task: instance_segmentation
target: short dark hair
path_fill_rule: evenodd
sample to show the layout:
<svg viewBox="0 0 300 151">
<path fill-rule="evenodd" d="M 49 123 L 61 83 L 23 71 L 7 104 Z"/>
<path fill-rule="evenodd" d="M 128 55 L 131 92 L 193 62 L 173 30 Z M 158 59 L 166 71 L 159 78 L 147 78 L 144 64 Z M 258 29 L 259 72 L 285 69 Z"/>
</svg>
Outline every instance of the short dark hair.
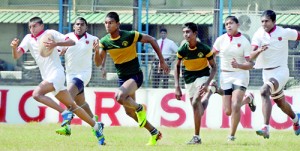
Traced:
<svg viewBox="0 0 300 151">
<path fill-rule="evenodd" d="M 276 21 L 276 13 L 272 10 L 267 10 L 262 13 L 261 17 L 265 16 L 270 18 L 273 22 Z"/>
<path fill-rule="evenodd" d="M 225 20 L 225 21 L 230 20 L 234 21 L 237 25 L 239 23 L 238 19 L 234 16 L 227 16 Z"/>
<path fill-rule="evenodd" d="M 167 34 L 167 29 L 165 28 L 161 28 L 160 30 L 160 34 L 162 32 L 166 32 Z"/>
<path fill-rule="evenodd" d="M 77 22 L 75 21 L 80 20 L 84 22 L 87 27 L 88 25 L 88 24 L 85 18 L 81 17 L 79 17 L 74 21 Z"/>
<path fill-rule="evenodd" d="M 38 24 L 43 24 L 43 22 L 41 18 L 39 17 L 34 17 L 30 19 L 29 22 L 40 23 Z"/>
<path fill-rule="evenodd" d="M 119 22 L 120 21 L 119 16 L 116 12 L 110 12 L 105 16 L 113 19 L 117 22 Z"/>
<path fill-rule="evenodd" d="M 188 22 L 184 24 L 183 24 L 182 28 L 186 28 L 186 27 L 190 29 L 194 32 L 197 32 L 198 30 L 198 28 L 196 24 L 192 22 Z"/>
</svg>

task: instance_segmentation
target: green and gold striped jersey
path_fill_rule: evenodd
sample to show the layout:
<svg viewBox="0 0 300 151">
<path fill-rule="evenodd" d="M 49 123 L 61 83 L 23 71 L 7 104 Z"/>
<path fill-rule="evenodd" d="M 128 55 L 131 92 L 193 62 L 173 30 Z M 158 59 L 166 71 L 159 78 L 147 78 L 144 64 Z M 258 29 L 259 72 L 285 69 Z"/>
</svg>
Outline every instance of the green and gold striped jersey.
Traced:
<svg viewBox="0 0 300 151">
<path fill-rule="evenodd" d="M 192 83 L 193 82 L 198 78 L 204 76 L 209 76 L 210 72 L 208 60 L 213 59 L 213 53 L 210 48 L 210 47 L 200 42 L 197 42 L 196 47 L 193 49 L 189 48 L 189 43 L 187 42 L 181 46 L 178 51 L 177 54 L 178 59 L 182 60 L 182 62 L 184 66 L 183 76 L 186 84 Z"/>
<path fill-rule="evenodd" d="M 117 73 L 120 78 L 135 74 L 141 71 L 137 55 L 136 44 L 137 42 L 141 40 L 142 36 L 139 32 L 135 31 L 126 31 L 120 30 L 120 36 L 114 39 L 111 38 L 109 33 L 101 39 L 100 42 L 100 47 L 105 51 L 109 53 L 114 63 L 117 70 Z"/>
</svg>

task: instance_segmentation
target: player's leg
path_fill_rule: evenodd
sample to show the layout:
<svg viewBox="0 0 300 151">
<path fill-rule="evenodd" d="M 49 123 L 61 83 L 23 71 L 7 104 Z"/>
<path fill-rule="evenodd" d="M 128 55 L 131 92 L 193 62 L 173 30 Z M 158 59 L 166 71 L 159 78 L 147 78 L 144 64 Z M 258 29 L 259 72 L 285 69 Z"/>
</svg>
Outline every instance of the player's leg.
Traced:
<svg viewBox="0 0 300 151">
<path fill-rule="evenodd" d="M 262 109 L 264 120 L 264 124 L 261 130 L 256 131 L 256 134 L 268 139 L 269 137 L 269 122 L 272 110 L 272 106 L 270 98 L 271 92 L 271 88 L 272 86 L 274 90 L 274 87 L 278 87 L 278 83 L 272 80 L 272 83 L 270 80 L 269 84 L 265 83 L 261 88 L 260 93 L 262 101 Z M 270 88 L 270 84 L 271 86 Z"/>
<path fill-rule="evenodd" d="M 68 90 L 70 93 L 70 94 L 75 101 L 77 105 L 83 108 L 90 116 L 91 117 L 92 117 L 93 119 L 94 115 L 91 110 L 88 104 L 85 100 L 84 89 L 85 85 L 83 81 L 80 79 L 76 77 L 73 78 L 71 83 L 69 83 Z"/>
<path fill-rule="evenodd" d="M 234 141 L 235 137 L 235 135 L 238 125 L 240 121 L 240 109 L 241 107 L 244 94 L 245 94 L 246 88 L 242 86 L 237 86 L 235 85 L 232 93 L 231 102 L 231 107 L 232 111 L 231 116 L 231 127 L 230 136 L 228 138 L 229 141 Z"/>
<path fill-rule="evenodd" d="M 136 90 L 142 85 L 143 81 L 143 73 L 141 72 L 134 75 L 132 77 L 123 79 L 119 79 L 119 85 L 121 85 L 115 94 L 115 97 L 118 102 L 124 106 L 134 109 L 137 115 L 139 125 L 142 129 L 146 123 L 146 114 L 145 107 L 143 107 L 143 105 L 136 103 L 136 101 L 130 96 L 133 96 L 134 95 Z"/>
<path fill-rule="evenodd" d="M 151 136 L 147 144 L 148 145 L 156 145 L 158 140 L 159 140 L 163 137 L 162 136 L 161 132 L 156 129 L 150 122 L 146 120 L 146 124 L 144 126 L 149 132 L 151 135 Z M 134 119 L 137 123 L 138 121 L 138 120 L 136 112 L 134 109 L 124 106 L 123 106 L 127 115 Z M 131 96 L 134 100 L 135 100 L 135 96 Z"/>
<path fill-rule="evenodd" d="M 200 130 L 201 124 L 201 120 L 202 116 L 204 113 L 204 108 L 201 101 L 202 99 L 200 92 L 201 85 L 203 84 L 204 80 L 207 80 L 207 77 L 200 77 L 202 78 L 198 78 L 192 83 L 187 85 L 187 89 L 190 97 L 190 101 L 193 109 L 194 119 L 194 135 L 190 141 L 186 144 L 201 144 Z"/>
<path fill-rule="evenodd" d="M 97 137 L 98 141 L 100 145 L 104 145 L 104 137 L 103 132 L 104 124 L 100 122 L 95 122 L 83 109 L 74 102 L 71 96 L 67 90 L 61 90 L 55 97 L 62 103 L 66 106 L 73 112 L 81 119 L 87 123 L 92 127 L 94 128 L 96 137 Z"/>
<path fill-rule="evenodd" d="M 55 91 L 53 84 L 46 81 L 42 81 L 34 90 L 32 95 L 35 100 L 46 105 L 47 106 L 52 108 L 56 110 L 60 113 L 62 113 L 64 110 L 61 106 L 51 99 L 50 97 L 44 95 L 50 92 Z"/>
<path fill-rule="evenodd" d="M 296 135 L 299 135 L 300 133 L 299 118 L 299 114 L 295 114 L 291 107 L 289 103 L 286 102 L 285 97 L 283 90 L 280 90 L 278 93 L 270 95 L 272 96 L 272 98 L 279 108 L 286 114 L 291 118 L 294 124 L 293 123 L 293 128 L 295 132 Z"/>
<path fill-rule="evenodd" d="M 254 97 L 254 94 L 251 92 L 246 92 L 243 99 L 242 104 L 243 105 L 248 104 L 249 107 L 252 112 L 254 112 L 256 109 L 256 105 Z"/>
</svg>

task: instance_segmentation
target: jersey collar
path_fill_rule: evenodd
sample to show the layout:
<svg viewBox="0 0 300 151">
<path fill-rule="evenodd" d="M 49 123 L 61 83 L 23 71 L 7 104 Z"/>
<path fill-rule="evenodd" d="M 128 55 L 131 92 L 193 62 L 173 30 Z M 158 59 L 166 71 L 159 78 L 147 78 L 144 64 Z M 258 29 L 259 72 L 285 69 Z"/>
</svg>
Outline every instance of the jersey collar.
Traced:
<svg viewBox="0 0 300 151">
<path fill-rule="evenodd" d="M 233 35 L 233 36 L 228 34 L 227 32 L 227 34 L 230 39 L 231 42 L 234 36 L 235 37 L 240 37 L 241 35 L 241 33 L 239 31 L 237 34 Z"/>
<path fill-rule="evenodd" d="M 74 34 L 77 38 L 79 40 L 84 36 L 86 40 L 87 36 L 86 31 L 83 35 L 79 35 L 74 33 Z"/>
<path fill-rule="evenodd" d="M 269 35 L 276 30 L 276 25 L 274 25 L 274 26 L 268 33 Z"/>
<path fill-rule="evenodd" d="M 40 32 L 35 36 L 32 34 L 31 33 L 31 37 L 35 39 L 36 41 L 38 36 L 39 37 L 42 33 L 43 34 L 45 30 L 43 30 Z"/>
</svg>

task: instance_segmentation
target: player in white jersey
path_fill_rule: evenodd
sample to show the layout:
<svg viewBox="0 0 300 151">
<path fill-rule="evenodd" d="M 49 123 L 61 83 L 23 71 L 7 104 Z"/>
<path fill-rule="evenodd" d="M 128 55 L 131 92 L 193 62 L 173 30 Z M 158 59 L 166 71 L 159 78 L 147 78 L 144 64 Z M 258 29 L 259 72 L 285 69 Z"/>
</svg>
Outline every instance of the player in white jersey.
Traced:
<svg viewBox="0 0 300 151">
<path fill-rule="evenodd" d="M 85 99 L 84 91 L 84 87 L 88 84 L 91 78 L 92 72 L 92 61 L 93 49 L 99 50 L 99 42 L 98 38 L 94 36 L 87 33 L 87 22 L 84 18 L 80 17 L 75 20 L 75 22 L 73 26 L 74 32 L 68 33 L 66 36 L 71 39 L 77 43 L 73 46 L 69 47 L 61 47 L 61 55 L 65 55 L 65 59 L 66 77 L 68 90 L 72 97 L 75 101 L 77 105 L 83 108 L 89 115 L 91 117 L 96 121 L 99 120 L 97 116 L 93 114 L 90 108 Z M 58 134 L 65 135 L 71 135 L 71 129 L 69 124 L 68 124 L 61 128 L 56 131 Z"/>
<path fill-rule="evenodd" d="M 248 104 L 252 111 L 256 110 L 255 109 L 255 105 L 253 103 L 253 94 L 245 95 L 249 97 L 244 97 L 247 88 L 249 83 L 249 70 L 253 68 L 253 63 L 250 59 L 250 55 L 251 47 L 250 43 L 238 30 L 239 24 L 238 19 L 234 16 L 228 16 L 225 20 L 225 26 L 227 33 L 224 34 L 217 38 L 213 46 L 213 51 L 219 54 L 221 65 L 221 70 L 220 79 L 221 89 L 218 90 L 222 96 L 223 104 L 225 112 L 227 116 L 231 116 L 231 129 L 230 134 L 228 137 L 228 141 L 234 141 L 236 132 L 240 119 L 240 109 L 243 104 Z"/>
<path fill-rule="evenodd" d="M 291 118 L 293 122 L 293 127 L 296 135 L 300 135 L 300 131 L 299 120 L 300 114 L 294 113 L 289 103 L 286 102 L 284 94 L 283 89 L 288 80 L 289 76 L 289 70 L 287 65 L 288 53 L 288 40 L 300 40 L 300 34 L 295 30 L 287 28 L 283 28 L 276 25 L 276 15 L 274 11 L 270 10 L 267 10 L 262 13 L 261 18 L 261 23 L 262 27 L 259 28 L 254 35 L 252 41 L 252 47 L 253 51 L 251 54 L 251 58 L 256 59 L 256 62 L 254 68 L 263 69 L 262 72 L 263 80 L 264 84 L 261 88 L 262 108 L 263 108 L 264 124 L 263 129 L 256 131 L 257 134 L 265 138 L 269 138 L 269 122 L 272 110 L 272 106 L 270 96 L 281 110 Z"/>
<path fill-rule="evenodd" d="M 63 126 L 70 122 L 73 116 L 73 112 L 87 123 L 94 128 L 95 132 L 100 144 L 104 144 L 103 127 L 103 123 L 97 123 L 80 107 L 74 102 L 69 93 L 64 86 L 65 80 L 64 70 L 60 60 L 58 52 L 56 46 L 71 46 L 75 44 L 75 42 L 62 34 L 54 30 L 44 30 L 44 25 L 42 19 L 38 17 L 34 17 L 30 19 L 28 24 L 31 34 L 27 34 L 19 46 L 19 39 L 15 38 L 11 43 L 13 59 L 19 59 L 28 49 L 39 67 L 41 75 L 43 80 L 34 90 L 32 95 L 34 99 L 56 110 L 62 114 L 64 120 L 61 126 Z M 39 52 L 39 47 L 41 38 L 44 34 L 50 33 L 54 38 L 54 40 L 50 40 L 43 44 L 50 49 L 54 49 L 50 56 L 46 57 L 42 57 Z M 67 107 L 69 108 L 69 110 L 65 110 L 49 97 L 45 95 L 52 91 L 56 98 Z"/>
</svg>

